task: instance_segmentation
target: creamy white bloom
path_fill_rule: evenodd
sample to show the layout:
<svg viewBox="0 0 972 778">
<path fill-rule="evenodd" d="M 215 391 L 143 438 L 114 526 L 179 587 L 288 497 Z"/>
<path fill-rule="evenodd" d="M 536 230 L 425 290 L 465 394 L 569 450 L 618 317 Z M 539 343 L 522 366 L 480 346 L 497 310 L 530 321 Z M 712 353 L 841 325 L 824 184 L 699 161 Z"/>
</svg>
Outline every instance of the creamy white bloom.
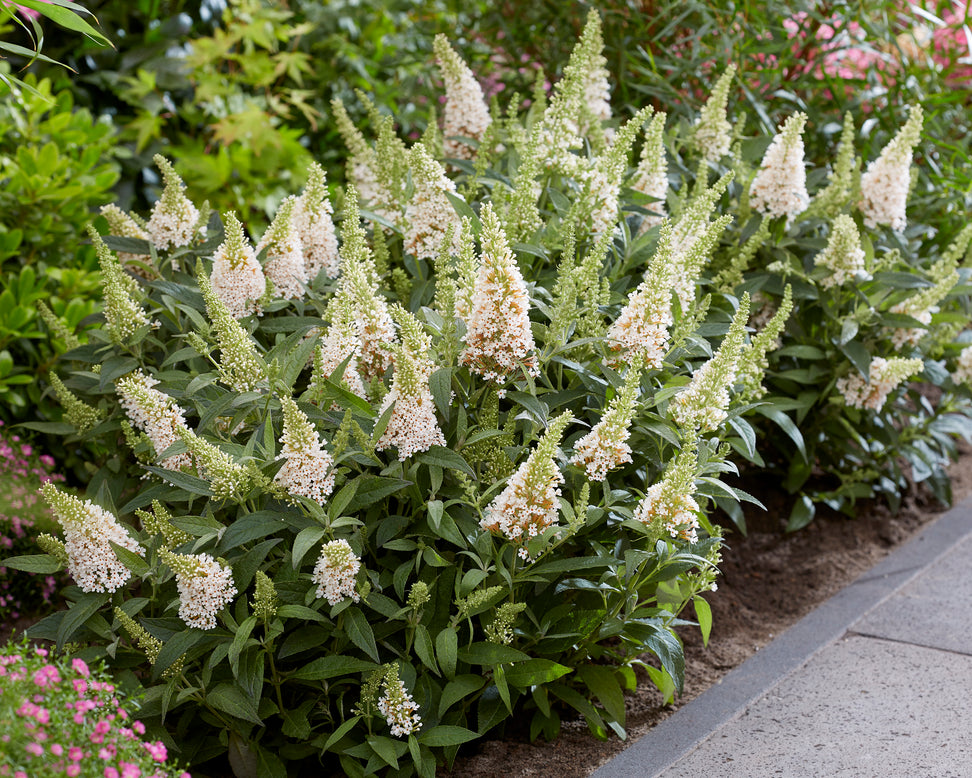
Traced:
<svg viewBox="0 0 972 778">
<path fill-rule="evenodd" d="M 162 250 L 188 245 L 192 241 L 199 218 L 199 212 L 195 205 L 184 195 L 185 186 L 169 161 L 157 154 L 154 158 L 155 163 L 161 170 L 165 184 L 162 196 L 154 205 L 146 229 L 154 246 Z"/>
<path fill-rule="evenodd" d="M 390 727 L 392 735 L 398 737 L 407 737 L 421 728 L 421 717 L 415 712 L 420 708 L 413 700 L 399 677 L 396 665 L 387 672 L 383 681 L 383 693 L 377 703 L 378 710 L 386 717 L 386 721 Z"/>
<path fill-rule="evenodd" d="M 177 554 L 163 550 L 160 554 L 163 561 L 174 570 L 180 599 L 179 616 L 188 626 L 206 630 L 216 628 L 216 615 L 233 600 L 237 593 L 230 567 L 222 565 L 209 554 L 187 555 Z"/>
<path fill-rule="evenodd" d="M 728 93 L 736 71 L 735 65 L 730 65 L 716 83 L 710 96 L 703 107 L 696 122 L 694 137 L 695 146 L 700 150 L 704 158 L 715 163 L 730 152 L 732 127 L 727 118 Z"/>
<path fill-rule="evenodd" d="M 287 299 L 297 299 L 303 297 L 304 293 L 303 285 L 308 281 L 300 235 L 295 224 L 295 213 L 299 199 L 292 196 L 285 199 L 279 208 L 271 224 L 257 246 L 257 252 L 267 249 L 267 261 L 264 267 L 264 273 L 272 282 L 275 296 Z"/>
<path fill-rule="evenodd" d="M 922 371 L 924 367 L 922 359 L 911 359 L 875 357 L 871 363 L 867 380 L 857 372 L 838 379 L 836 385 L 848 406 L 879 411 L 884 405 L 890 392 L 913 375 Z"/>
<path fill-rule="evenodd" d="M 631 188 L 657 200 L 647 206 L 654 214 L 645 215 L 638 232 L 642 232 L 660 224 L 666 219 L 666 199 L 669 187 L 667 172 L 667 161 L 663 140 L 664 127 L 667 116 L 664 112 L 654 116 L 645 132 L 645 140 L 639 164 L 631 181 Z"/>
<path fill-rule="evenodd" d="M 820 283 L 825 288 L 833 288 L 864 274 L 866 270 L 866 256 L 860 242 L 860 237 L 855 223 L 851 217 L 845 214 L 840 214 L 834 219 L 832 232 L 826 248 L 814 258 L 815 266 L 828 268 L 832 274 L 822 279 Z"/>
<path fill-rule="evenodd" d="M 501 383 L 520 370 L 521 363 L 529 373 L 536 374 L 535 345 L 529 321 L 529 298 L 525 284 L 500 223 L 488 202 L 482 209 L 482 253 L 474 287 L 471 310 L 466 324 L 465 347 L 460 357 L 460 362 L 485 379 Z"/>
<path fill-rule="evenodd" d="M 473 159 L 474 148 L 461 138 L 468 138 L 480 141 L 492 120 L 481 87 L 467 65 L 450 46 L 445 36 L 439 33 L 434 40 L 434 51 L 445 83 L 446 97 L 443 130 L 443 144 L 446 157 L 462 159 Z"/>
<path fill-rule="evenodd" d="M 545 529 L 557 523 L 559 506 L 560 485 L 565 481 L 554 458 L 563 431 L 571 420 L 570 414 L 565 413 L 553 421 L 535 449 L 509 480 L 506 487 L 490 504 L 481 522 L 482 528 L 525 546 L 529 539 L 538 535 Z"/>
<path fill-rule="evenodd" d="M 307 497 L 322 505 L 334 488 L 333 458 L 325 449 L 312 423 L 291 398 L 284 396 L 281 400 L 284 411 L 284 425 L 281 439 L 282 453 L 276 458 L 286 460 L 284 465 L 273 479 L 292 495 Z"/>
<path fill-rule="evenodd" d="M 140 556 L 144 556 L 144 551 L 123 526 L 108 511 L 89 500 L 83 501 L 58 489 L 51 482 L 43 484 L 42 491 L 65 533 L 64 547 L 69 559 L 69 573 L 83 592 L 114 592 L 126 584 L 130 577 L 130 571 L 118 558 L 110 544 L 114 543 Z"/>
<path fill-rule="evenodd" d="M 810 200 L 806 185 L 805 154 L 802 134 L 807 118 L 804 113 L 797 113 L 787 119 L 765 153 L 759 170 L 750 188 L 750 204 L 755 209 L 773 216 L 785 216 L 790 219 L 807 209 Z"/>
<path fill-rule="evenodd" d="M 393 358 L 394 370 L 391 389 L 382 404 L 379 415 L 392 406 L 392 411 L 388 425 L 376 445 L 378 451 L 393 446 L 397 447 L 399 460 L 404 461 L 415 453 L 428 450 L 432 445 L 445 445 L 445 439 L 437 421 L 434 402 L 428 381 L 435 366 L 429 356 L 431 338 L 424 332 L 420 323 L 404 307 L 396 306 L 395 315 L 401 329 L 401 344 L 393 346 Z"/>
<path fill-rule="evenodd" d="M 253 313 L 260 313 L 260 301 L 266 290 L 266 279 L 262 268 L 256 258 L 256 252 L 244 234 L 243 227 L 232 212 L 225 216 L 225 240 L 217 248 L 213 256 L 213 267 L 210 279 L 213 289 L 233 317 L 238 319 Z"/>
<path fill-rule="evenodd" d="M 699 525 L 697 516 L 700 508 L 694 497 L 687 493 L 673 494 L 665 487 L 664 483 L 660 482 L 649 487 L 644 498 L 635 510 L 634 518 L 646 524 L 660 523 L 663 528 L 671 537 L 693 543 L 698 541 L 697 533 Z"/>
<path fill-rule="evenodd" d="M 311 165 L 308 183 L 295 208 L 294 222 L 302 244 L 305 268 L 308 279 L 313 280 L 322 270 L 328 278 L 336 278 L 340 273 L 340 263 L 337 238 L 332 218 L 333 208 L 328 197 L 325 174 L 322 168 L 316 162 Z"/>
<path fill-rule="evenodd" d="M 180 438 L 179 430 L 188 431 L 183 410 L 171 397 L 153 388 L 159 381 L 138 370 L 116 381 L 116 390 L 120 396 L 120 404 L 131 422 L 148 436 L 157 455 L 162 453 Z M 160 463 L 165 469 L 178 470 L 191 467 L 192 461 L 188 451 L 164 458 Z"/>
<path fill-rule="evenodd" d="M 882 151 L 878 158 L 870 162 L 861 179 L 861 199 L 858 205 L 864 217 L 864 224 L 870 228 L 885 224 L 895 231 L 902 231 L 906 224 L 906 214 L 907 200 L 910 187 L 910 172 L 913 150 L 919 141 L 923 120 L 923 112 L 920 104 L 911 107 L 908 121 L 895 137 Z"/>
<path fill-rule="evenodd" d="M 326 598 L 331 605 L 335 605 L 346 598 L 351 598 L 353 602 L 358 602 L 360 598 L 356 590 L 355 579 L 360 568 L 360 560 L 354 553 L 349 543 L 342 538 L 324 544 L 312 575 L 312 582 L 319 584 L 316 594 L 317 598 Z"/>
<path fill-rule="evenodd" d="M 443 168 L 427 151 L 420 142 L 410 150 L 409 159 L 413 174 L 414 192 L 406 207 L 404 249 L 418 258 L 433 259 L 439 251 L 447 229 L 451 225 L 453 229 L 453 241 L 454 247 L 461 227 L 460 218 L 445 193 L 457 195 L 455 183 L 447 177 Z"/>
<path fill-rule="evenodd" d="M 151 241 L 151 236 L 129 215 L 112 203 L 101 207 L 100 211 L 108 223 L 111 236 L 127 237 Z M 143 262 L 150 259 L 149 255 L 135 254 L 123 252 L 118 252 L 118 260 L 125 265 L 136 261 Z M 128 267 L 134 272 L 143 276 L 148 275 L 142 267 Z"/>
<path fill-rule="evenodd" d="M 960 354 L 956 365 L 956 369 L 952 374 L 952 380 L 956 383 L 963 383 L 972 385 L 972 346 L 966 346 Z"/>
</svg>

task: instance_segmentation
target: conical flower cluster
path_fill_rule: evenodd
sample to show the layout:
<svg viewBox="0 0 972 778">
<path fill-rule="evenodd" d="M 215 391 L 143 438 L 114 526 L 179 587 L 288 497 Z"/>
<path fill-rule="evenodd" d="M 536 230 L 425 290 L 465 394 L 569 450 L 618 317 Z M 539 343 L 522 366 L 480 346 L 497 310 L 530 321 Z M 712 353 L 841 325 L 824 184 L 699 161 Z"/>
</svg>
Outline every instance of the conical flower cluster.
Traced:
<svg viewBox="0 0 972 778">
<path fill-rule="evenodd" d="M 505 489 L 492 501 L 480 523 L 483 529 L 503 536 L 509 540 L 521 545 L 521 556 L 526 557 L 526 545 L 529 540 L 557 523 L 559 506 L 560 486 L 564 480 L 555 460 L 558 445 L 565 429 L 572 420 L 570 413 L 565 413 L 552 421 L 537 446 L 510 479 Z"/>
<path fill-rule="evenodd" d="M 184 194 L 185 185 L 170 162 L 160 155 L 155 154 L 154 161 L 162 173 L 164 184 L 162 196 L 153 207 L 146 229 L 152 243 L 157 249 L 164 250 L 189 245 L 192 241 L 200 215 L 198 209 Z"/>
<path fill-rule="evenodd" d="M 375 149 L 371 147 L 349 117 L 343 103 L 336 98 L 331 101 L 333 117 L 350 153 L 347 169 L 348 180 L 352 182 L 362 201 L 370 210 L 390 223 L 395 225 L 402 215 L 394 206 L 395 199 L 387 186 L 383 184 L 378 175 L 379 164 Z"/>
<path fill-rule="evenodd" d="M 666 113 L 658 113 L 652 119 L 645 132 L 645 140 L 639 164 L 631 182 L 631 188 L 657 200 L 647 206 L 655 214 L 648 214 L 642 220 L 640 231 L 645 231 L 662 223 L 666 215 L 666 198 L 669 188 L 667 173 L 667 161 L 663 139 L 665 124 L 667 117 Z"/>
<path fill-rule="evenodd" d="M 745 327 L 749 316 L 750 300 L 747 292 L 741 300 L 728 332 L 716 353 L 694 373 L 690 384 L 673 398 L 670 407 L 672 416 L 682 429 L 713 431 L 726 419 L 730 401 L 729 392 L 735 382 L 737 365 L 745 336 Z"/>
<path fill-rule="evenodd" d="M 447 157 L 461 159 L 473 159 L 474 150 L 464 138 L 480 141 L 491 122 L 489 111 L 482 89 L 467 65 L 457 53 L 451 48 L 445 35 L 440 34 L 435 37 L 433 48 L 445 83 L 446 99 L 443 130 L 444 142 L 444 152 Z"/>
<path fill-rule="evenodd" d="M 101 273 L 104 302 L 104 314 L 109 332 L 113 341 L 117 343 L 127 343 L 139 328 L 149 324 L 149 318 L 137 300 L 140 295 L 135 280 L 126 274 L 117 258 L 110 251 L 94 228 L 89 226 L 88 230 L 98 256 Z"/>
<path fill-rule="evenodd" d="M 662 479 L 648 489 L 645 496 L 634 511 L 634 518 L 655 530 L 659 535 L 666 534 L 674 539 L 679 539 L 693 544 L 697 542 L 699 505 L 693 496 L 695 488 L 696 451 L 692 448 L 684 448 L 670 465 Z"/>
<path fill-rule="evenodd" d="M 707 161 L 716 162 L 729 153 L 731 145 L 731 125 L 727 118 L 728 93 L 737 68 L 730 64 L 717 82 L 701 111 L 695 127 L 694 139 L 695 145 Z"/>
<path fill-rule="evenodd" d="M 209 554 L 188 555 L 178 554 L 162 549 L 159 556 L 175 573 L 180 600 L 179 617 L 190 627 L 206 630 L 216 628 L 216 616 L 221 610 L 232 602 L 237 593 L 230 567 L 222 565 Z"/>
<path fill-rule="evenodd" d="M 360 597 L 356 590 L 355 580 L 360 568 L 360 559 L 354 553 L 349 543 L 342 538 L 324 544 L 312 575 L 312 582 L 319 584 L 316 594 L 317 598 L 326 598 L 330 605 L 334 605 L 349 597 L 353 602 L 358 602 Z"/>
<path fill-rule="evenodd" d="M 407 737 L 421 729 L 421 717 L 415 712 L 420 708 L 413 700 L 400 679 L 397 664 L 392 664 L 387 667 L 383 681 L 383 695 L 378 699 L 377 706 L 391 728 L 391 735 L 398 737 Z"/>
<path fill-rule="evenodd" d="M 935 284 L 892 306 L 890 312 L 907 315 L 919 321 L 925 327 L 907 328 L 896 328 L 891 335 L 892 341 L 899 350 L 907 345 L 916 346 L 927 333 L 927 326 L 931 324 L 933 314 L 939 311 L 939 304 L 959 281 L 959 273 L 955 270 L 949 271 L 940 261 L 933 270 L 933 276 L 936 270 L 941 274 Z"/>
<path fill-rule="evenodd" d="M 325 449 L 312 423 L 291 398 L 286 396 L 281 398 L 284 415 L 283 433 L 280 439 L 282 452 L 278 459 L 286 460 L 284 465 L 273 479 L 293 496 L 309 498 L 322 505 L 334 489 L 333 458 Z"/>
<path fill-rule="evenodd" d="M 298 299 L 304 296 L 303 286 L 308 280 L 300 234 L 295 223 L 299 199 L 291 195 L 282 202 L 271 224 L 257 246 L 258 253 L 266 249 L 267 260 L 264 266 L 264 273 L 273 285 L 275 296 L 287 299 Z"/>
<path fill-rule="evenodd" d="M 792 287 L 787 285 L 784 292 L 784 296 L 778 308 L 761 330 L 743 350 L 736 370 L 742 386 L 739 398 L 741 402 L 750 402 L 760 398 L 766 393 L 763 383 L 765 372 L 769 365 L 766 354 L 780 345 L 779 338 L 793 309 Z"/>
<path fill-rule="evenodd" d="M 366 244 L 364 231 L 360 223 L 356 192 L 353 187 L 349 187 L 345 199 L 345 218 L 343 224 L 342 266 L 344 273 L 338 295 L 347 299 L 353 311 L 358 331 L 360 351 L 357 361 L 357 370 L 363 380 L 368 381 L 383 374 L 390 364 L 390 354 L 386 346 L 395 341 L 395 329 L 385 298 L 379 293 L 369 250 Z"/>
<path fill-rule="evenodd" d="M 256 252 L 245 235 L 243 227 L 233 213 L 226 213 L 225 218 L 225 239 L 217 248 L 213 256 L 213 266 L 210 281 L 215 292 L 232 316 L 237 319 L 253 313 L 259 314 L 261 310 L 260 301 L 266 290 L 266 278 L 262 268 L 256 258 Z"/>
<path fill-rule="evenodd" d="M 116 389 L 120 397 L 120 403 L 132 423 L 148 436 L 157 455 L 159 455 L 180 439 L 180 430 L 188 431 L 185 421 L 184 412 L 171 397 L 153 388 L 159 381 L 138 370 L 116 381 Z M 186 452 L 165 457 L 160 463 L 162 467 L 172 470 L 179 470 L 191 467 L 192 461 L 190 455 Z"/>
<path fill-rule="evenodd" d="M 861 245 L 859 232 L 853 219 L 844 213 L 835 217 L 831 234 L 826 248 L 815 257 L 814 262 L 816 266 L 829 269 L 832 273 L 820 281 L 822 288 L 831 288 L 841 285 L 866 273 L 865 253 Z"/>
<path fill-rule="evenodd" d="M 435 407 L 428 381 L 435 365 L 429 357 L 431 339 L 423 330 L 421 324 L 404 307 L 398 306 L 395 310 L 395 318 L 400 327 L 401 343 L 393 347 L 393 358 L 394 370 L 391 389 L 384 399 L 379 415 L 389 408 L 393 408 L 387 427 L 375 446 L 379 451 L 394 445 L 397 449 L 399 461 L 404 461 L 415 453 L 428 450 L 432 445 L 445 446 L 445 439 L 436 419 Z"/>
<path fill-rule="evenodd" d="M 247 392 L 256 389 L 258 385 L 266 379 L 267 371 L 266 365 L 257 353 L 253 341 L 217 295 L 200 265 L 197 275 L 197 281 L 205 302 L 207 311 L 217 337 L 217 342 L 220 352 L 218 367 L 220 378 L 224 383 L 238 392 Z"/>
<path fill-rule="evenodd" d="M 330 379 L 333 373 L 345 360 L 349 360 L 343 371 L 340 382 L 344 388 L 362 398 L 367 396 L 366 388 L 358 371 L 358 359 L 361 352 L 361 343 L 358 324 L 348 295 L 341 289 L 328 307 L 331 312 L 331 323 L 321 340 L 320 345 L 315 354 L 311 385 L 315 390 L 319 390 L 323 379 Z"/>
<path fill-rule="evenodd" d="M 183 441 L 196 463 L 201 476 L 207 479 L 213 492 L 214 497 L 218 499 L 226 499 L 246 493 L 251 484 L 251 477 L 247 470 L 228 454 L 187 428 L 177 430 L 179 439 Z"/>
<path fill-rule="evenodd" d="M 629 297 L 627 303 L 617 318 L 608 329 L 607 338 L 610 349 L 616 353 L 614 363 L 632 364 L 635 359 L 643 359 L 647 367 L 659 369 L 667 352 L 669 329 L 673 323 L 671 272 L 668 253 L 660 249 L 666 244 L 666 233 L 670 240 L 671 224 L 667 223 L 662 227 L 663 235 L 644 280 Z"/>
<path fill-rule="evenodd" d="M 912 359 L 875 357 L 871 363 L 867 380 L 857 372 L 838 379 L 836 385 L 848 406 L 863 409 L 880 410 L 884 405 L 889 394 L 903 382 L 924 369 L 924 365 L 922 359 Z"/>
<path fill-rule="evenodd" d="M 100 212 L 108 223 L 110 234 L 114 236 L 133 238 L 151 241 L 151 237 L 145 229 L 129 215 L 112 203 L 101 207 Z M 118 259 L 124 266 L 131 262 L 149 260 L 149 255 L 118 252 Z M 144 276 L 144 270 L 135 266 L 132 271 Z"/>
<path fill-rule="evenodd" d="M 631 448 L 626 442 L 630 435 L 630 427 L 639 390 L 641 372 L 640 365 L 634 365 L 629 371 L 621 391 L 615 395 L 601 419 L 590 432 L 574 444 L 575 453 L 570 462 L 585 469 L 589 481 L 603 481 L 609 471 L 626 462 L 631 462 Z"/>
<path fill-rule="evenodd" d="M 445 193 L 457 195 L 455 183 L 448 179 L 443 168 L 419 142 L 410 150 L 409 159 L 413 176 L 414 192 L 406 207 L 405 216 L 406 230 L 404 238 L 404 249 L 420 259 L 433 259 L 438 252 L 447 230 L 451 224 L 453 236 L 459 236 L 460 219 Z"/>
<path fill-rule="evenodd" d="M 807 209 L 810 201 L 806 186 L 805 154 L 802 134 L 808 117 L 802 113 L 797 113 L 786 120 L 765 153 L 759 170 L 750 188 L 750 204 L 754 209 L 773 216 L 784 216 L 790 219 Z"/>
<path fill-rule="evenodd" d="M 143 557 L 144 551 L 123 526 L 108 511 L 88 500 L 83 501 L 58 489 L 50 482 L 43 484 L 41 491 L 65 532 L 64 547 L 69 559 L 69 572 L 83 592 L 115 592 L 130 579 L 130 571 L 118 558 L 110 544 L 111 542 Z"/>
<path fill-rule="evenodd" d="M 322 270 L 327 278 L 336 278 L 340 273 L 340 264 L 337 238 L 332 217 L 333 209 L 329 199 L 326 184 L 326 176 L 320 165 L 315 162 L 310 166 L 308 182 L 295 208 L 294 220 L 302 245 L 305 269 L 309 280 L 315 279 Z"/>
<path fill-rule="evenodd" d="M 957 384 L 963 384 L 972 385 L 972 346 L 966 346 L 961 352 L 958 358 L 955 371 L 951 375 L 953 381 Z"/>
<path fill-rule="evenodd" d="M 524 281 L 498 219 L 487 202 L 482 209 L 482 249 L 479 268 L 476 277 L 465 339 L 466 346 L 460 357 L 460 362 L 485 379 L 501 383 L 522 368 L 534 375 L 537 371 L 534 341 L 529 320 L 529 299 Z"/>
<path fill-rule="evenodd" d="M 64 411 L 64 418 L 76 428 L 82 434 L 93 427 L 102 420 L 104 414 L 102 410 L 93 408 L 77 398 L 63 383 L 58 375 L 51 370 L 48 375 L 49 382 L 56 396 Z"/>
<path fill-rule="evenodd" d="M 913 105 L 910 110 L 908 121 L 882 151 L 878 158 L 869 163 L 861 179 L 861 199 L 858 205 L 864 217 L 864 224 L 871 229 L 879 225 L 890 226 L 893 231 L 902 231 L 906 224 L 906 211 L 913 151 L 920 138 L 923 122 L 923 112 L 920 105 Z"/>
</svg>

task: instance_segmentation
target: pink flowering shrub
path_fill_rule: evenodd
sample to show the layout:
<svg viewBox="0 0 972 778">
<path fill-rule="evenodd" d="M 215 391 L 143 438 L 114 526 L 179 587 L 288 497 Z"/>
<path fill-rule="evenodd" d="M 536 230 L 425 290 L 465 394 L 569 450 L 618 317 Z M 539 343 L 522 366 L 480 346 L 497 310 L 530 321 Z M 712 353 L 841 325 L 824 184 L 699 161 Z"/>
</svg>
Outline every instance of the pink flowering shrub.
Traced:
<svg viewBox="0 0 972 778">
<path fill-rule="evenodd" d="M 52 472 L 56 462 L 48 455 L 39 453 L 32 445 L 10 430 L 0 420 L 0 619 L 4 622 L 48 610 L 54 605 L 53 594 L 65 578 L 59 573 L 41 572 L 33 573 L 15 572 L 2 566 L 2 558 L 10 556 L 35 553 L 37 533 L 51 531 L 55 524 L 48 508 L 38 493 L 39 484 L 49 481 L 64 481 L 63 476 Z"/>
<path fill-rule="evenodd" d="M 20 644 L 8 644 L 0 654 L 0 776 L 14 778 L 41 778 L 66 776 L 70 778 L 190 778 L 189 773 L 179 771 L 168 759 L 168 750 L 163 742 L 145 740 L 146 728 L 140 721 L 132 719 L 116 686 L 102 668 L 90 666 L 82 659 L 33 647 L 23 640 Z"/>
</svg>

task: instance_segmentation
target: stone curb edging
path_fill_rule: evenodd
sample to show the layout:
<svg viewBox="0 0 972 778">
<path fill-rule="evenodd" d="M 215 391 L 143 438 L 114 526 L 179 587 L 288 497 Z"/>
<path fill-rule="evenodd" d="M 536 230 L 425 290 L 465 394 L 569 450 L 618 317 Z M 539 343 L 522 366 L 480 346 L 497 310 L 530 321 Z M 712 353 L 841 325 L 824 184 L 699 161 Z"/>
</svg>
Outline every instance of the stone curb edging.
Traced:
<svg viewBox="0 0 972 778">
<path fill-rule="evenodd" d="M 934 521 L 920 533 L 795 624 L 708 689 L 594 772 L 590 778 L 648 778 L 662 772 L 688 753 L 721 727 L 744 713 L 747 707 L 826 647 L 840 638 L 858 621 L 919 575 L 972 533 L 972 498 L 968 498 Z"/>
</svg>

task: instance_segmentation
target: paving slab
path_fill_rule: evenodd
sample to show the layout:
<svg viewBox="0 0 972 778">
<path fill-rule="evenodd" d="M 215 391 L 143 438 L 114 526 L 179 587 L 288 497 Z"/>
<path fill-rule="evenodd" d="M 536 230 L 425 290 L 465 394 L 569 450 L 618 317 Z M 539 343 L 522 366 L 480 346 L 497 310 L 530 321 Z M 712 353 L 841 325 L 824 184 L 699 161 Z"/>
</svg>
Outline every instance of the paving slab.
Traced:
<svg viewBox="0 0 972 778">
<path fill-rule="evenodd" d="M 970 572 L 972 553 L 972 536 L 958 545 L 897 592 L 851 627 L 856 633 L 969 654 L 972 654 L 972 618 L 968 615 L 972 604 L 972 576 Z"/>
<path fill-rule="evenodd" d="M 710 737 L 691 753 L 657 775 L 661 778 L 761 778 L 765 776 L 814 776 L 866 778 L 968 777 L 972 768 L 972 730 L 960 724 L 968 718 L 969 683 L 972 679 L 972 656 L 860 636 L 852 636 L 838 641 L 784 680 L 742 715 Z"/>
<path fill-rule="evenodd" d="M 852 635 L 853 646 L 862 646 L 859 652 L 841 655 L 848 661 L 856 657 L 861 665 L 845 665 L 841 674 L 826 675 L 829 689 L 819 678 L 811 683 L 825 697 L 840 698 L 850 678 L 860 676 L 870 687 L 861 692 L 863 701 L 873 699 L 878 709 L 895 710 L 900 706 L 899 695 L 916 695 L 917 684 L 911 680 L 906 691 L 882 680 L 888 672 L 909 673 L 909 662 L 934 674 L 943 661 L 950 669 L 947 680 L 966 699 L 972 689 L 972 666 L 967 665 L 970 656 L 921 645 L 888 648 L 905 633 L 893 619 L 894 613 L 905 613 L 906 605 L 891 602 L 885 621 L 866 622 L 864 618 L 915 582 L 909 594 L 916 602 L 908 604 L 913 622 L 908 637 L 918 640 L 924 627 L 918 616 L 925 611 L 924 620 L 953 618 L 952 633 L 958 623 L 972 632 L 972 584 L 965 579 L 959 591 L 956 582 L 968 577 L 960 562 L 972 549 L 972 497 L 929 524 L 922 532 L 811 613 L 718 682 L 593 773 L 593 778 L 643 778 L 664 774 L 668 778 L 695 773 L 664 773 L 694 749 L 709 747 L 741 719 L 769 701 L 770 692 L 794 675 L 819 654 L 826 666 L 828 651 L 837 651 L 838 639 L 865 627 L 890 641 Z M 816 775 L 893 776 L 879 768 L 871 772 L 853 761 L 861 746 L 860 734 L 839 737 L 844 730 L 837 728 L 831 740 L 800 744 L 805 753 L 791 752 L 791 761 L 782 772 L 759 772 L 770 768 L 733 768 L 724 773 L 713 772 L 711 763 L 697 774 L 707 776 Z M 959 760 L 929 769 L 910 762 L 908 776 L 972 776 L 972 763 L 964 740 L 958 748 Z M 824 772 L 816 771 L 818 744 L 832 754 L 848 752 L 848 770 L 832 761 Z M 895 670 L 868 666 L 876 660 L 867 644 L 872 642 L 891 652 L 898 664 Z M 967 729 L 968 710 L 942 707 L 951 717 L 944 732 Z M 779 736 L 749 732 L 750 738 L 771 741 Z M 934 642 L 944 642 L 947 629 L 935 634 Z M 786 704 L 799 705 L 799 698 L 788 694 Z M 903 743 L 919 735 L 901 735 Z M 924 665 L 916 652 L 926 652 Z M 943 611 L 940 604 L 953 598 Z"/>
</svg>

